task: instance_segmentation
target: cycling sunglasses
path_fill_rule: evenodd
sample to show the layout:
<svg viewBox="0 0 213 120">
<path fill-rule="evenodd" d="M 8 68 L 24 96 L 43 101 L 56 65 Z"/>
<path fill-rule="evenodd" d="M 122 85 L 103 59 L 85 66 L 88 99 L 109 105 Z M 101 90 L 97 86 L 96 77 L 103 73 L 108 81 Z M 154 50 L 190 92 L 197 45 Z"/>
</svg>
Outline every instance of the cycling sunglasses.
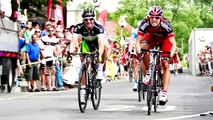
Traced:
<svg viewBox="0 0 213 120">
<path fill-rule="evenodd" d="M 82 20 L 87 21 L 93 21 L 95 19 L 93 18 L 87 18 L 89 19 L 86 18 Z"/>
<path fill-rule="evenodd" d="M 157 19 L 160 19 L 162 17 L 158 16 L 150 16 L 150 19 L 155 19 L 153 18 Z"/>
</svg>

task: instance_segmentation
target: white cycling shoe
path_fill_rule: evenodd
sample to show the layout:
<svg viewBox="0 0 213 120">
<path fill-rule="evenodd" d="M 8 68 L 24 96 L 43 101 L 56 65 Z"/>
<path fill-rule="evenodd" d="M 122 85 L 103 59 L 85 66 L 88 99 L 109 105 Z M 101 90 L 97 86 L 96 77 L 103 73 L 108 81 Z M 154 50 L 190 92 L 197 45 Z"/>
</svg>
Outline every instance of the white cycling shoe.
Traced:
<svg viewBox="0 0 213 120">
<path fill-rule="evenodd" d="M 160 91 L 159 100 L 159 104 L 161 105 L 165 105 L 168 101 L 167 96 L 167 92 Z"/>
<path fill-rule="evenodd" d="M 133 84 L 133 91 L 136 92 L 138 88 L 138 84 L 139 83 L 135 82 Z"/>
</svg>

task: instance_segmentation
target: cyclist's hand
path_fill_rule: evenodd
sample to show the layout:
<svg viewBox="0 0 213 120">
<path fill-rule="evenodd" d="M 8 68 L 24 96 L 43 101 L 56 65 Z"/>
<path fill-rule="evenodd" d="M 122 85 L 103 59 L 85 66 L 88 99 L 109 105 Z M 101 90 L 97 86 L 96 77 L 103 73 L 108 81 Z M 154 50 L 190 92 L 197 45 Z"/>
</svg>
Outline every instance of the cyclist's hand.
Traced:
<svg viewBox="0 0 213 120">
<path fill-rule="evenodd" d="M 102 57 L 100 55 L 98 61 L 99 59 L 99 63 L 103 62 L 102 61 Z"/>
</svg>

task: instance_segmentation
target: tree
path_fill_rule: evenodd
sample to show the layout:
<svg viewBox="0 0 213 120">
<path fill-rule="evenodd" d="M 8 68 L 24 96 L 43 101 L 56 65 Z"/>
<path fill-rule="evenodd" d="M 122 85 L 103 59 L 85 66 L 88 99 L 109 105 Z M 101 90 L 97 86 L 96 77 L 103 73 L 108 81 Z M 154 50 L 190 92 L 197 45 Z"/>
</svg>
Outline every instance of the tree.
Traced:
<svg viewBox="0 0 213 120">
<path fill-rule="evenodd" d="M 37 17 L 41 17 L 46 18 L 45 8 L 46 8 L 48 4 L 48 0 L 21 0 L 20 5 L 20 9 L 22 10 L 27 9 L 28 11 L 29 18 L 30 17 L 34 16 L 33 15 Z M 62 3 L 59 2 L 59 0 L 52 0 L 53 5 L 52 6 L 53 9 L 55 9 L 55 5 L 59 5 L 66 6 L 68 2 L 73 1 L 71 0 L 62 0 Z"/>
<path fill-rule="evenodd" d="M 179 0 L 130 0 L 121 0 L 120 3 L 122 6 L 115 13 L 111 13 L 108 15 L 108 19 L 117 21 L 120 17 L 124 15 L 128 16 L 128 18 L 126 19 L 129 24 L 135 27 L 137 26 L 137 22 L 142 19 L 146 16 L 148 11 L 151 6 L 156 5 L 161 6 L 164 11 L 164 17 L 166 17 L 171 23 L 171 25 L 174 31 L 178 47 L 181 48 L 183 44 L 183 50 L 184 52 L 188 52 L 188 41 L 191 31 L 195 28 L 204 28 L 213 27 L 213 14 L 211 8 L 212 10 L 213 1 L 211 0 L 189 0 L 185 1 Z"/>
</svg>

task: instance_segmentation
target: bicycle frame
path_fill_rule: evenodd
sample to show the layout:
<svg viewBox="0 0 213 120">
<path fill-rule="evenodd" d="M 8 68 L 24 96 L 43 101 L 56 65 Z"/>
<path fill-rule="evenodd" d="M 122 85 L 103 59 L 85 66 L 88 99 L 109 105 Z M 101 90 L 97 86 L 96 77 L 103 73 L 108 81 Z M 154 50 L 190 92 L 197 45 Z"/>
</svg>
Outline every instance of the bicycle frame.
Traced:
<svg viewBox="0 0 213 120">
<path fill-rule="evenodd" d="M 147 90 L 147 101 L 148 111 L 148 115 L 152 114 L 151 113 L 152 105 L 154 105 L 154 110 L 156 113 L 157 109 L 158 101 L 157 97 L 159 92 L 162 87 L 161 70 L 161 55 L 162 51 L 160 51 L 153 49 L 149 49 L 151 50 L 143 50 L 146 51 L 150 52 L 150 64 L 149 62 L 150 66 L 149 68 L 150 78 L 149 83 L 150 83 Z"/>
</svg>

